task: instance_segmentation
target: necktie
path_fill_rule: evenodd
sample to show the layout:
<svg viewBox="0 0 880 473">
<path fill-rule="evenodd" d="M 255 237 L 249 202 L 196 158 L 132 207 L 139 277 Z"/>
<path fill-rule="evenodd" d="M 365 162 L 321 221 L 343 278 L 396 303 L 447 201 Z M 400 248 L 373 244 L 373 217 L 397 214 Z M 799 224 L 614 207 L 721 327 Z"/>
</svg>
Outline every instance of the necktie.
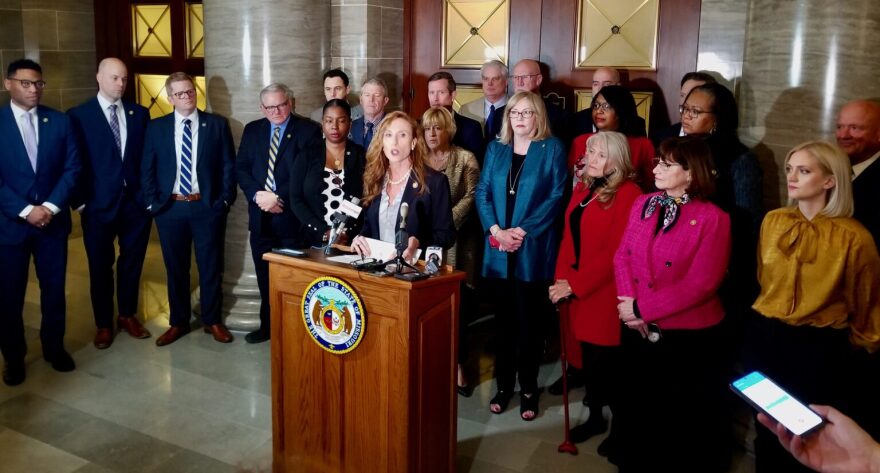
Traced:
<svg viewBox="0 0 880 473">
<path fill-rule="evenodd" d="M 274 169 L 275 167 L 277 154 L 280 142 L 280 127 L 274 127 L 272 138 L 270 145 L 267 175 L 266 182 L 264 187 L 268 191 L 274 192 L 276 189 L 276 185 L 274 177 Z"/>
<path fill-rule="evenodd" d="M 494 138 L 493 127 L 494 129 L 493 122 L 494 122 L 495 106 L 494 105 L 490 105 L 489 113 L 486 120 L 485 125 L 485 133 L 486 139 L 490 140 Z"/>
<path fill-rule="evenodd" d="M 366 131 L 364 141 L 364 148 L 368 148 L 373 138 L 373 132 L 374 124 L 370 122 L 366 123 Z"/>
<path fill-rule="evenodd" d="M 37 157 L 38 151 L 36 133 L 33 122 L 32 117 L 30 113 L 26 113 L 21 117 L 24 131 L 23 138 L 26 151 L 33 170 L 36 172 L 37 166 Z"/>
<path fill-rule="evenodd" d="M 121 139 L 120 128 L 119 122 L 117 114 L 117 105 L 112 103 L 109 107 L 110 115 L 110 125 L 117 148 L 120 152 L 120 155 L 122 155 Z"/>
<path fill-rule="evenodd" d="M 184 125 L 182 141 L 180 175 L 180 193 L 185 196 L 189 196 L 192 191 L 192 141 L 191 120 L 186 118 L 183 122 Z"/>
</svg>

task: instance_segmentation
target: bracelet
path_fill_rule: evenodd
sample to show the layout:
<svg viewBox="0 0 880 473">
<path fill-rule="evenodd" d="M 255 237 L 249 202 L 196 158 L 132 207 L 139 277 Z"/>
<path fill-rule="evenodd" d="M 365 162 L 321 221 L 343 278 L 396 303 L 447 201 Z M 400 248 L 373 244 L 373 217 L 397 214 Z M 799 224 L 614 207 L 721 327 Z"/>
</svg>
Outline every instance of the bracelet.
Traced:
<svg viewBox="0 0 880 473">
<path fill-rule="evenodd" d="M 497 235 L 497 233 L 501 231 L 501 229 L 499 225 L 495 224 L 490 229 L 490 233 L 493 237 Z M 493 230 L 494 228 L 494 232 Z"/>
</svg>

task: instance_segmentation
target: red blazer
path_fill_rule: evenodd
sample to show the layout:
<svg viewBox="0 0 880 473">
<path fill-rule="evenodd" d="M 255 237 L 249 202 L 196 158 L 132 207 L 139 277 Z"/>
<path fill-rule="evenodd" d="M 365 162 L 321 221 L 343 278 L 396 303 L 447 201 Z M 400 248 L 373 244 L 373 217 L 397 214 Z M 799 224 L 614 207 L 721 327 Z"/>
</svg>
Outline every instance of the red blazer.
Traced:
<svg viewBox="0 0 880 473">
<path fill-rule="evenodd" d="M 652 143 L 647 137 L 636 137 L 628 136 L 627 139 L 630 148 L 632 164 L 636 174 L 636 183 L 646 192 L 654 191 L 653 160 L 655 156 L 655 151 Z M 589 133 L 578 136 L 574 139 L 571 146 L 568 158 L 568 169 L 571 170 L 574 166 L 579 158 L 584 155 L 586 148 L 586 140 L 595 133 Z"/>
<path fill-rule="evenodd" d="M 614 279 L 613 256 L 620 243 L 634 201 L 642 193 L 635 183 L 629 181 L 620 186 L 610 206 L 595 200 L 587 205 L 580 223 L 581 233 L 579 263 L 577 271 L 572 266 L 576 261 L 569 220 L 571 212 L 581 203 L 588 193 L 587 187 L 580 183 L 575 189 L 566 211 L 565 226 L 556 265 L 555 278 L 568 280 L 574 295 L 567 305 L 570 328 L 577 340 L 605 346 L 615 346 L 620 344 L 620 323 L 616 306 L 618 293 Z"/>
<path fill-rule="evenodd" d="M 614 259 L 615 275 L 619 295 L 635 298 L 644 321 L 657 323 L 662 329 L 697 329 L 711 327 L 723 320 L 724 314 L 717 292 L 727 269 L 730 250 L 730 223 L 728 214 L 708 201 L 694 200 L 681 207 L 677 222 L 666 232 L 661 231 L 654 236 L 659 211 L 647 219 L 642 219 L 643 209 L 647 199 L 656 194 L 641 196 L 634 202 L 627 227 Z"/>
</svg>

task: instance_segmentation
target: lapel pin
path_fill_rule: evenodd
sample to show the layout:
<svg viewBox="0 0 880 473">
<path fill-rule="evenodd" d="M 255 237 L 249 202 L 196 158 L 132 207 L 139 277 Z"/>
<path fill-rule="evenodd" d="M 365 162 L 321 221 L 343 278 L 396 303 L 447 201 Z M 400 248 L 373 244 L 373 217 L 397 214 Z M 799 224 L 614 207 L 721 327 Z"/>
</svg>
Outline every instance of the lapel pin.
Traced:
<svg viewBox="0 0 880 473">
<path fill-rule="evenodd" d="M 691 219 L 693 220 L 689 220 L 691 221 L 689 222 L 691 226 L 695 226 L 697 222 L 695 219 Z"/>
<path fill-rule="evenodd" d="M 350 151 L 346 151 L 346 156 L 350 156 Z"/>
<path fill-rule="evenodd" d="M 287 134 L 286 137 L 286 138 L 290 139 L 291 138 L 291 134 Z"/>
<path fill-rule="evenodd" d="M 133 110 L 129 110 L 128 113 L 129 115 L 133 115 Z"/>
<path fill-rule="evenodd" d="M 206 127 L 206 123 L 203 122 L 201 125 L 202 127 Z"/>
<path fill-rule="evenodd" d="M 45 117 L 42 119 L 43 123 L 48 123 L 48 118 Z"/>
<path fill-rule="evenodd" d="M 413 182 L 412 184 L 412 188 L 417 189 L 418 187 L 418 182 Z"/>
</svg>

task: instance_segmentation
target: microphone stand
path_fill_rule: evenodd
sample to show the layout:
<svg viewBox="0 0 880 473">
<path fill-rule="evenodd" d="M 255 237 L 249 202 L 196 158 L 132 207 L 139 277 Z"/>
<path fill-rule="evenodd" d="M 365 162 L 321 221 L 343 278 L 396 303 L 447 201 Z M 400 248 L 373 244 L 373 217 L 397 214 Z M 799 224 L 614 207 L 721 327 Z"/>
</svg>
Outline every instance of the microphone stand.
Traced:
<svg viewBox="0 0 880 473">
<path fill-rule="evenodd" d="M 407 268 L 411 269 L 415 272 L 421 274 L 421 272 L 417 268 L 406 261 L 403 255 L 408 246 L 409 235 L 406 229 L 406 220 L 408 212 L 408 204 L 403 203 L 401 209 L 401 217 L 400 224 L 395 236 L 395 247 L 397 251 L 397 256 L 393 261 L 396 265 L 395 274 L 403 274 L 403 269 Z"/>
</svg>

